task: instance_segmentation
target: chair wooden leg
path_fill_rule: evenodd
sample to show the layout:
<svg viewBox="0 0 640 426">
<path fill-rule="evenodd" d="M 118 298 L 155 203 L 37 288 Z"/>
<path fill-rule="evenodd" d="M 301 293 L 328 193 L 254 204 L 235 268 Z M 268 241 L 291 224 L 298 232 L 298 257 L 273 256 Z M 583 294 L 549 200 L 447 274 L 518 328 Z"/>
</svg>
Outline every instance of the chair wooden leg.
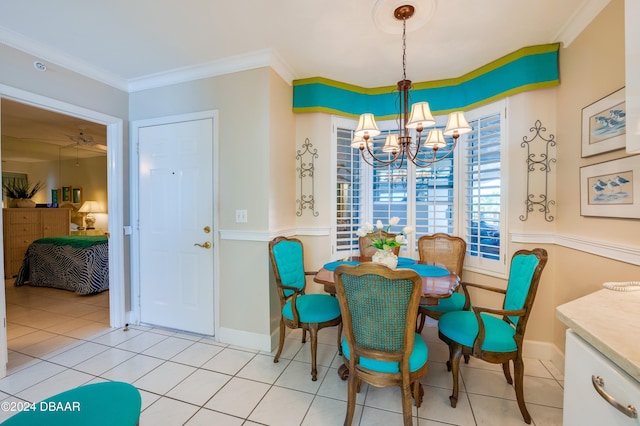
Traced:
<svg viewBox="0 0 640 426">
<path fill-rule="evenodd" d="M 426 316 L 423 312 L 419 310 L 418 313 L 416 325 L 416 333 L 421 333 L 423 329 L 425 324 Z"/>
<path fill-rule="evenodd" d="M 402 393 L 402 398 L 403 418 L 405 426 L 412 426 L 412 406 L 411 383 L 403 383 L 401 391 Z"/>
<path fill-rule="evenodd" d="M 506 379 L 509 384 L 512 384 L 513 382 L 510 372 L 510 370 L 509 361 L 506 361 L 506 362 L 502 364 L 503 372 Z"/>
<path fill-rule="evenodd" d="M 302 331 L 302 340 L 301 340 L 303 344 L 306 343 L 306 329 L 303 328 Z"/>
<path fill-rule="evenodd" d="M 356 381 L 359 380 L 355 377 L 355 373 L 348 378 L 347 386 L 348 390 L 347 411 L 344 423 L 345 426 L 350 426 L 353 420 L 355 409 L 356 395 L 357 385 Z"/>
<path fill-rule="evenodd" d="M 530 424 L 531 422 L 531 417 L 526 407 L 524 397 L 524 364 L 520 355 L 514 361 L 514 365 L 515 387 L 517 402 L 525 423 Z"/>
<path fill-rule="evenodd" d="M 450 403 L 453 408 L 455 408 L 457 404 L 459 388 L 459 368 L 460 362 L 462 355 L 462 348 L 459 344 L 452 348 L 451 363 L 451 368 L 453 380 L 453 391 L 450 397 Z"/>
<path fill-rule="evenodd" d="M 415 405 L 418 409 L 421 405 L 424 393 L 424 390 L 420 382 L 420 380 L 416 380 L 413 384 L 412 387 L 413 387 L 412 392 Z"/>
<path fill-rule="evenodd" d="M 453 346 L 450 345 L 448 346 L 449 350 L 449 359 L 446 363 L 447 371 L 451 371 L 452 369 L 452 362 L 454 354 L 454 350 Z"/>
<path fill-rule="evenodd" d="M 309 330 L 311 342 L 312 369 L 311 373 L 312 377 L 312 381 L 317 381 L 317 367 L 316 363 L 317 353 L 317 341 L 318 325 L 319 324 L 315 323 L 310 325 Z"/>
<path fill-rule="evenodd" d="M 279 345 L 278 350 L 274 358 L 274 363 L 278 363 L 279 359 L 280 356 L 283 349 L 286 327 L 284 322 L 282 318 L 281 317 L 280 326 Z"/>
<path fill-rule="evenodd" d="M 338 327 L 338 342 L 337 340 L 338 346 L 338 354 L 339 356 L 343 356 L 343 354 L 341 340 L 343 328 L 343 326 L 342 322 L 341 322 Z"/>
</svg>

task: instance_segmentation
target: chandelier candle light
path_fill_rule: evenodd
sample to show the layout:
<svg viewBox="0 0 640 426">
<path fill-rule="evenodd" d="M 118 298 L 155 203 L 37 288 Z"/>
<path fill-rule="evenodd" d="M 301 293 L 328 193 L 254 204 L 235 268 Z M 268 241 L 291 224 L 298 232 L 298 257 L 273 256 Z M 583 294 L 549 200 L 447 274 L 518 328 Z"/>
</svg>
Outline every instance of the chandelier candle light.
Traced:
<svg viewBox="0 0 640 426">
<path fill-rule="evenodd" d="M 458 139 L 460 135 L 470 132 L 471 128 L 461 110 L 450 113 L 447 125 L 444 131 L 440 129 L 431 129 L 423 145 L 431 155 L 419 156 L 422 142 L 422 133 L 424 129 L 435 125 L 435 120 L 432 116 L 428 102 L 418 102 L 412 105 L 409 116 L 409 99 L 412 82 L 406 78 L 406 20 L 414 16 L 415 8 L 411 5 L 402 5 L 395 9 L 394 17 L 403 22 L 402 41 L 403 79 L 396 84 L 400 99 L 400 110 L 398 115 L 399 127 L 399 135 L 389 134 L 382 149 L 382 153 L 389 153 L 388 160 L 373 153 L 373 138 L 381 133 L 376 123 L 373 113 L 364 113 L 360 117 L 351 147 L 360 150 L 363 160 L 368 164 L 375 167 L 381 167 L 393 164 L 400 169 L 403 165 L 405 158 L 420 167 L 424 167 L 446 158 L 453 153 Z M 453 142 L 444 154 L 438 155 L 438 151 L 448 146 L 444 136 L 449 136 L 453 138 Z M 417 135 L 415 145 L 410 134 L 410 130 L 415 130 Z"/>
<path fill-rule="evenodd" d="M 364 226 L 358 229 L 356 233 L 360 238 L 368 235 L 371 240 L 370 246 L 379 250 L 372 256 L 372 261 L 384 264 L 391 268 L 396 268 L 398 259 L 392 250 L 396 247 L 400 247 L 407 243 L 406 236 L 413 232 L 413 228 L 409 226 L 405 226 L 400 233 L 393 237 L 388 237 L 391 227 L 399 224 L 399 217 L 392 217 L 389 221 L 386 229 L 381 220 L 378 220 L 374 229 L 373 224 L 367 222 Z M 385 230 L 385 235 L 381 232 Z"/>
</svg>

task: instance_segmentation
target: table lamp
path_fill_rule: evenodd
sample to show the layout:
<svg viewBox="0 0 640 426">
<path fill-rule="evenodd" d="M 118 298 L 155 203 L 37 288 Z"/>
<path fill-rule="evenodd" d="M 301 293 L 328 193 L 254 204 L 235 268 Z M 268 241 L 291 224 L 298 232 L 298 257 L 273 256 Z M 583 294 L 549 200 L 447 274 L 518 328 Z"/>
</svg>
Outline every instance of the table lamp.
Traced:
<svg viewBox="0 0 640 426">
<path fill-rule="evenodd" d="M 96 219 L 92 213 L 98 213 L 102 212 L 102 210 L 99 203 L 95 201 L 85 201 L 81 207 L 78 211 L 82 213 L 87 213 L 85 219 L 86 229 L 95 229 L 95 225 Z"/>
</svg>

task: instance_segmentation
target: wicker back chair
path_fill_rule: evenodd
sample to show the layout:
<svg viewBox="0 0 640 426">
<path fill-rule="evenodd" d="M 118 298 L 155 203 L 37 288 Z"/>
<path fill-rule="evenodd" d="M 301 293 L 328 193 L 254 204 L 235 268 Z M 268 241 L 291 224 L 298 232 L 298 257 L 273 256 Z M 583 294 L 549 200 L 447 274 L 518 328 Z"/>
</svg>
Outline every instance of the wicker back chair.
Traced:
<svg viewBox="0 0 640 426">
<path fill-rule="evenodd" d="M 466 243 L 462 238 L 443 233 L 434 233 L 436 234 L 422 236 L 418 241 L 418 246 L 420 261 L 425 263 L 432 262 L 443 264 L 448 270 L 455 273 L 461 278 L 466 250 Z M 418 312 L 417 331 L 421 332 L 425 323 L 426 316 L 437 320 L 445 313 L 469 308 L 467 301 L 463 293 L 458 292 L 453 294 L 448 298 L 441 299 L 438 304 L 433 306 L 425 305 L 421 305 Z"/>
<path fill-rule="evenodd" d="M 335 271 L 336 295 L 338 299 L 343 317 L 345 335 L 342 340 L 342 347 L 345 365 L 348 365 L 348 404 L 345 425 L 350 425 L 354 415 L 356 395 L 360 388 L 361 380 L 378 387 L 401 386 L 404 425 L 412 425 L 411 398 L 413 393 L 416 406 L 421 406 L 422 390 L 419 379 L 427 374 L 428 349 L 422 337 L 415 332 L 415 319 L 421 294 L 422 280 L 414 270 L 402 269 L 392 270 L 381 264 L 364 263 L 356 266 L 341 265 Z"/>
<path fill-rule="evenodd" d="M 531 417 L 527 410 L 524 399 L 524 365 L 522 355 L 524 335 L 536 294 L 541 274 L 547 262 L 548 256 L 546 250 L 538 248 L 533 250 L 519 250 L 512 256 L 509 279 L 506 290 L 488 286 L 463 282 L 461 284 L 466 295 L 469 299 L 468 286 L 505 295 L 502 309 L 483 307 L 472 305 L 472 311 L 449 312 L 440 317 L 438 324 L 440 339 L 449 345 L 450 359 L 447 363 L 453 374 L 453 392 L 450 398 L 451 407 L 456 407 L 458 396 L 458 378 L 460 359 L 463 355 L 469 355 L 494 364 L 502 364 L 503 372 L 508 383 L 513 383 L 510 371 L 510 360 L 514 363 L 515 388 L 518 405 L 525 422 L 530 423 Z"/>
<path fill-rule="evenodd" d="M 382 230 L 378 230 L 361 237 L 359 237 L 359 248 L 360 256 L 367 257 L 371 257 L 375 254 L 378 249 L 372 246 L 372 236 L 376 238 L 395 238 L 397 234 L 388 233 Z M 400 249 L 399 245 L 398 247 L 393 247 L 394 254 L 399 255 Z"/>
<path fill-rule="evenodd" d="M 338 325 L 338 345 L 339 351 L 342 326 L 340 308 L 336 298 L 326 294 L 305 294 L 306 281 L 304 276 L 315 274 L 311 272 L 306 272 L 304 266 L 303 246 L 301 241 L 297 239 L 288 239 L 284 237 L 278 237 L 269 242 L 269 253 L 281 306 L 281 313 L 279 343 L 278 350 L 274 358 L 274 363 L 278 363 L 284 344 L 286 327 L 294 329 L 302 328 L 302 343 L 306 342 L 306 331 L 310 331 L 311 347 L 312 380 L 317 381 L 316 355 L 317 351 L 317 332 L 323 328 Z"/>
</svg>

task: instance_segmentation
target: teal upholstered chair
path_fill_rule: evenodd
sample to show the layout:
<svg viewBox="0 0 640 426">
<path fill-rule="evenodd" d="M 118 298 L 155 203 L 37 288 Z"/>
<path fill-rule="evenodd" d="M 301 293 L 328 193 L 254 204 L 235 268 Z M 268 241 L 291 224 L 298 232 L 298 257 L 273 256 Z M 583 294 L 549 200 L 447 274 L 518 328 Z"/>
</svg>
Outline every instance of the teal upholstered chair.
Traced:
<svg viewBox="0 0 640 426">
<path fill-rule="evenodd" d="M 422 393 L 420 379 L 427 374 L 428 348 L 420 334 L 415 333 L 415 320 L 422 290 L 422 280 L 414 270 L 400 269 L 393 270 L 381 264 L 365 263 L 356 266 L 341 265 L 335 271 L 336 295 L 339 301 L 343 317 L 345 335 L 342 340 L 344 362 L 348 367 L 348 401 L 345 425 L 351 425 L 355 409 L 356 394 L 360 388 L 361 380 L 378 387 L 397 386 L 401 387 L 404 425 L 412 425 L 411 399 L 413 395 L 417 407 L 421 405 Z"/>
<path fill-rule="evenodd" d="M 439 263 L 443 265 L 450 271 L 456 273 L 460 278 L 462 275 L 463 267 L 466 251 L 466 242 L 462 238 L 443 233 L 434 233 L 436 234 L 422 236 L 418 241 L 418 247 L 420 262 L 427 263 Z M 421 332 L 424 327 L 426 316 L 437 320 L 444 314 L 449 312 L 469 309 L 469 301 L 462 292 L 456 292 L 447 298 L 440 299 L 437 305 L 432 306 L 428 305 L 421 305 L 419 309 L 417 325 L 417 331 Z"/>
<path fill-rule="evenodd" d="M 524 369 L 522 354 L 524 335 L 539 283 L 540 277 L 548 258 L 546 250 L 538 248 L 533 250 L 519 250 L 512 256 L 507 290 L 476 284 L 461 282 L 465 293 L 469 299 L 468 287 L 504 294 L 503 309 L 497 309 L 478 306 L 472 303 L 472 310 L 447 313 L 440 317 L 438 324 L 440 339 L 449 345 L 450 359 L 447 364 L 453 374 L 453 393 L 450 398 L 451 406 L 456 407 L 458 396 L 458 374 L 461 355 L 470 355 L 491 363 L 502 364 L 503 372 L 508 383 L 512 385 L 509 362 L 513 360 L 514 368 L 516 399 L 526 424 L 531 422 L 531 417 L 525 406 L 523 387 Z"/>
<path fill-rule="evenodd" d="M 31 405 L 29 411 L 21 411 L 5 421 L 1 425 L 14 426 L 31 426 L 36 425 L 59 426 L 111 426 L 115 425 L 124 426 L 138 425 L 141 407 L 141 397 L 139 391 L 133 385 L 122 382 L 103 382 L 78 387 L 53 396 L 45 400 Z"/>
<path fill-rule="evenodd" d="M 306 331 L 310 332 L 311 343 L 312 369 L 311 373 L 313 382 L 317 380 L 316 356 L 317 352 L 317 334 L 320 329 L 338 325 L 338 345 L 339 351 L 342 326 L 340 310 L 338 302 L 336 298 L 327 294 L 305 294 L 306 281 L 304 276 L 314 274 L 310 272 L 306 272 L 304 266 L 303 246 L 300 240 L 278 237 L 269 242 L 269 252 L 281 306 L 280 334 L 278 350 L 274 358 L 274 362 L 278 363 L 284 344 L 286 327 L 294 329 L 302 328 L 302 343 L 306 342 Z"/>
</svg>

